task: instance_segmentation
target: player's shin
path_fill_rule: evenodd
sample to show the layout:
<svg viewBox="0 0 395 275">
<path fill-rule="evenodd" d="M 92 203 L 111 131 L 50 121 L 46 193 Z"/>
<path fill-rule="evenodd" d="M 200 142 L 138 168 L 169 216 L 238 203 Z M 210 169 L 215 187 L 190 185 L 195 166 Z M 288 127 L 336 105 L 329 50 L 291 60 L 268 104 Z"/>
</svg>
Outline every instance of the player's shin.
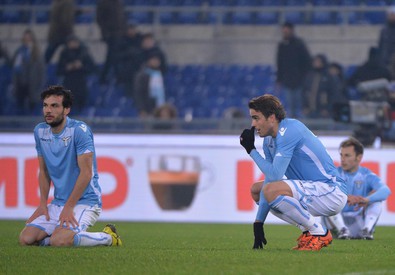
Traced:
<svg viewBox="0 0 395 275">
<path fill-rule="evenodd" d="M 105 233 L 99 232 L 94 232 L 96 233 L 90 232 L 81 232 L 74 235 L 74 241 L 73 245 L 76 246 L 98 246 L 103 245 L 107 246 L 111 245 L 112 241 L 112 239 L 110 235 Z"/>
<path fill-rule="evenodd" d="M 372 232 L 372 230 L 376 224 L 380 216 L 382 209 L 382 202 L 376 202 L 367 206 L 366 210 L 365 211 L 365 224 L 364 228 L 367 228 L 368 232 Z"/>
<path fill-rule="evenodd" d="M 294 224 L 299 224 L 303 227 L 307 229 L 312 235 L 326 235 L 326 229 L 319 223 L 315 219 L 307 210 L 303 208 L 299 201 L 292 197 L 280 195 L 275 200 L 270 203 L 270 207 L 274 210 L 279 212 L 286 216 L 289 220 L 294 222 Z"/>
</svg>

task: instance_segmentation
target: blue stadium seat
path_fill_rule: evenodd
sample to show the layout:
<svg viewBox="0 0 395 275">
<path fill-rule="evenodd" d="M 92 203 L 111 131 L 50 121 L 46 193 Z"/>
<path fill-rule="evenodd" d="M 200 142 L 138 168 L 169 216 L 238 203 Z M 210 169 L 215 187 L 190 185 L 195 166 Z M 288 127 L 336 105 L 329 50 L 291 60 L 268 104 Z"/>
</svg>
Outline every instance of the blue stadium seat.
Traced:
<svg viewBox="0 0 395 275">
<path fill-rule="evenodd" d="M 255 15 L 255 23 L 258 24 L 264 24 L 262 25 L 269 24 L 275 24 L 278 22 L 279 14 L 275 12 L 256 12 Z"/>
<path fill-rule="evenodd" d="M 236 12 L 232 12 L 229 16 L 229 23 L 232 24 L 251 24 L 253 21 L 252 13 L 251 12 L 243 11 L 238 11 Z"/>
<path fill-rule="evenodd" d="M 129 23 L 144 24 L 151 24 L 153 21 L 153 16 L 151 12 L 131 12 L 129 13 L 128 14 L 128 21 Z"/>
<path fill-rule="evenodd" d="M 197 12 L 179 12 L 177 18 L 177 22 L 181 24 L 196 24 L 201 22 L 199 18 L 199 13 Z"/>
</svg>

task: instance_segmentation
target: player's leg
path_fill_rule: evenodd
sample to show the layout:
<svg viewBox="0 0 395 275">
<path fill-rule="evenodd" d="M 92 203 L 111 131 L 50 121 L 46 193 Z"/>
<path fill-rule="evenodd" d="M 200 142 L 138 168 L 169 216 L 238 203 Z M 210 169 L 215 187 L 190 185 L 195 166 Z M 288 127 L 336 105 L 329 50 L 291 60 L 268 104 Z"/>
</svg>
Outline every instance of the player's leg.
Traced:
<svg viewBox="0 0 395 275">
<path fill-rule="evenodd" d="M 58 207 L 50 204 L 48 207 L 48 213 L 50 217 L 49 222 L 44 215 L 38 217 L 30 223 L 26 224 L 25 228 L 21 232 L 19 238 L 19 243 L 22 245 L 34 245 L 49 246 L 49 237 L 54 231 L 56 227 L 57 222 L 59 213 L 60 213 Z"/>
<path fill-rule="evenodd" d="M 45 239 L 48 235 L 44 230 L 37 227 L 29 226 L 25 226 L 25 227 L 21 232 L 19 238 L 19 243 L 24 246 L 31 245 L 39 245 L 41 241 Z"/>
<path fill-rule="evenodd" d="M 262 189 L 263 185 L 263 181 L 261 181 L 254 183 L 251 187 L 251 195 L 253 200 L 257 203 L 259 203 L 260 197 L 260 193 Z"/>
<path fill-rule="evenodd" d="M 343 213 L 338 213 L 338 214 L 331 216 L 326 217 L 322 217 L 323 221 L 323 224 L 330 230 L 332 230 L 332 233 L 335 232 L 338 239 L 350 239 L 350 232 L 344 221 L 342 214 Z"/>
<path fill-rule="evenodd" d="M 367 206 L 364 212 L 364 226 L 362 229 L 361 235 L 363 239 L 369 240 L 373 240 L 373 233 L 378 220 L 381 214 L 382 208 L 382 203 L 381 201 L 379 202 L 375 202 Z"/>
<path fill-rule="evenodd" d="M 298 224 L 302 226 L 308 230 L 312 235 L 322 235 L 326 234 L 326 231 L 320 223 L 316 222 L 315 217 L 310 214 L 306 209 L 307 209 L 305 205 L 302 205 L 300 201 L 294 198 L 293 190 L 290 187 L 285 181 L 280 181 L 276 182 L 270 183 L 263 187 L 263 192 L 270 206 L 273 210 L 283 214 L 288 220 L 293 221 L 293 224 Z"/>
<path fill-rule="evenodd" d="M 52 235 L 51 238 L 51 246 L 99 246 L 103 245 L 107 246 L 114 245 L 123 245 L 113 225 L 108 225 L 104 228 L 103 232 L 86 232 L 87 229 L 95 224 L 101 212 L 101 208 L 97 206 L 77 205 L 74 210 L 76 219 L 77 219 L 80 225 L 76 228 L 66 228 L 58 226 L 58 227 Z"/>
</svg>

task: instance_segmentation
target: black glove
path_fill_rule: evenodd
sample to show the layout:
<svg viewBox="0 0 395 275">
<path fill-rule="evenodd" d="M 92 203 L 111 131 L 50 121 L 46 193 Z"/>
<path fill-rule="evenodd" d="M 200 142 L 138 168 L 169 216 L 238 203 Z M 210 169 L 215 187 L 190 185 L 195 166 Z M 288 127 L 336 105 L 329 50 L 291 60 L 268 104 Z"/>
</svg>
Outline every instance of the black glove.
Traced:
<svg viewBox="0 0 395 275">
<path fill-rule="evenodd" d="M 244 129 L 244 130 L 240 136 L 240 143 L 246 150 L 249 155 L 253 149 L 255 149 L 254 143 L 255 139 L 255 127 L 250 128 L 252 129 Z"/>
<path fill-rule="evenodd" d="M 267 240 L 266 240 L 264 232 L 263 223 L 261 222 L 256 222 L 253 224 L 254 230 L 254 242 L 253 249 L 263 249 L 263 246 L 267 244 Z"/>
</svg>

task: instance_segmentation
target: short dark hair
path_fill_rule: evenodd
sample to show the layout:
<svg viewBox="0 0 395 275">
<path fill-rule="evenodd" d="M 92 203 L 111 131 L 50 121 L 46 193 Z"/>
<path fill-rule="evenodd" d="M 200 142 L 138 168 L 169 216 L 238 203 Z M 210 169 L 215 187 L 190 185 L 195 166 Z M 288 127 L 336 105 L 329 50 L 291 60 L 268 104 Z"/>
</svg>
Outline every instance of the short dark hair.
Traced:
<svg viewBox="0 0 395 275">
<path fill-rule="evenodd" d="M 290 22 L 286 22 L 281 26 L 283 27 L 290 28 L 288 29 L 294 30 L 294 24 Z"/>
<path fill-rule="evenodd" d="M 250 109 L 261 112 L 267 119 L 270 115 L 274 114 L 276 118 L 279 122 L 283 120 L 286 116 L 286 113 L 284 108 L 280 101 L 276 96 L 269 94 L 264 94 L 264 95 L 257 97 L 254 98 L 250 100 L 248 105 Z"/>
<path fill-rule="evenodd" d="M 52 86 L 50 86 L 41 93 L 41 100 L 43 100 L 52 95 L 61 96 L 63 96 L 63 99 L 62 104 L 64 108 L 70 108 L 72 105 L 74 96 L 73 95 L 71 91 L 66 89 L 62 86 L 56 85 Z"/>
<path fill-rule="evenodd" d="M 360 141 L 353 137 L 351 137 L 341 142 L 340 147 L 341 148 L 353 146 L 356 153 L 356 155 L 363 155 L 364 151 L 364 147 Z"/>
</svg>

